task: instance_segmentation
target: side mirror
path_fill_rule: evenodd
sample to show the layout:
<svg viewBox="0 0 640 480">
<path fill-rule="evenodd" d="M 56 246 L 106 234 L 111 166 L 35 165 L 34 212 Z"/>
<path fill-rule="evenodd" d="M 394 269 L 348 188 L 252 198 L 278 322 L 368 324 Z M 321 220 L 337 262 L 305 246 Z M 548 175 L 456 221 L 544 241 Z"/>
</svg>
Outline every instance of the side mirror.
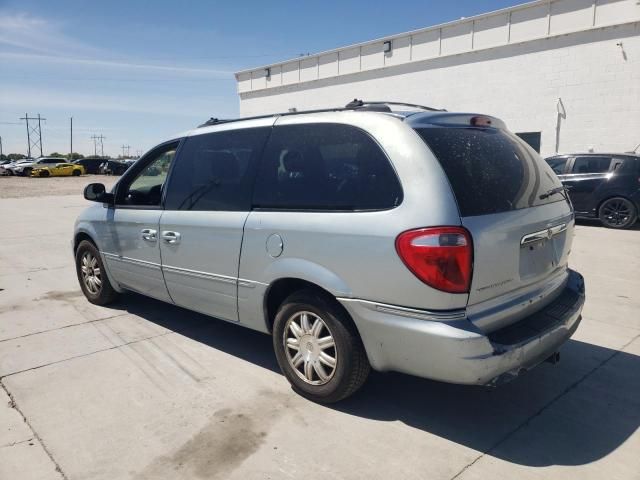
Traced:
<svg viewBox="0 0 640 480">
<path fill-rule="evenodd" d="M 89 201 L 107 203 L 112 204 L 114 200 L 114 195 L 106 192 L 106 188 L 104 184 L 98 183 L 91 183 L 85 187 L 84 192 L 84 198 Z"/>
</svg>

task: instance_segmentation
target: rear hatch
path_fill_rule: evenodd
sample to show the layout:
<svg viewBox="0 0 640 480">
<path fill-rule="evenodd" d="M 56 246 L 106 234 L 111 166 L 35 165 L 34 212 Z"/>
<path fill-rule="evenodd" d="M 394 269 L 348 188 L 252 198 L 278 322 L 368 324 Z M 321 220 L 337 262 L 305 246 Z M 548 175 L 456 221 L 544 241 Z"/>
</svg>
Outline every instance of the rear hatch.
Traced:
<svg viewBox="0 0 640 480">
<path fill-rule="evenodd" d="M 447 121 L 447 114 L 442 114 L 442 118 L 433 120 L 428 124 L 413 125 L 415 129 L 427 144 L 442 166 L 448 178 L 458 203 L 462 224 L 471 234 L 474 247 L 473 272 L 467 307 L 468 316 L 482 331 L 489 332 L 510 324 L 544 307 L 560 294 L 567 278 L 567 259 L 571 246 L 574 222 L 571 206 L 556 175 L 534 150 L 523 141 L 503 128 L 495 128 L 502 123 L 490 117 L 455 115 L 455 122 Z M 488 126 L 476 126 L 479 122 Z"/>
</svg>

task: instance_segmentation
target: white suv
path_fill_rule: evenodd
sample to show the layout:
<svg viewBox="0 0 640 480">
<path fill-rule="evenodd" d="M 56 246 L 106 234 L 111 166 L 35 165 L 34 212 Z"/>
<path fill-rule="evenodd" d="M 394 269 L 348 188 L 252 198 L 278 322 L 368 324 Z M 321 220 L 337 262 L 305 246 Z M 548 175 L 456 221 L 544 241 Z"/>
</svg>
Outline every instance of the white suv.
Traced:
<svg viewBox="0 0 640 480">
<path fill-rule="evenodd" d="M 53 166 L 61 163 L 65 163 L 68 161 L 64 158 L 48 157 L 40 157 L 39 159 L 14 164 L 7 169 L 10 175 L 16 175 L 29 176 L 32 170 L 36 168 Z"/>
</svg>

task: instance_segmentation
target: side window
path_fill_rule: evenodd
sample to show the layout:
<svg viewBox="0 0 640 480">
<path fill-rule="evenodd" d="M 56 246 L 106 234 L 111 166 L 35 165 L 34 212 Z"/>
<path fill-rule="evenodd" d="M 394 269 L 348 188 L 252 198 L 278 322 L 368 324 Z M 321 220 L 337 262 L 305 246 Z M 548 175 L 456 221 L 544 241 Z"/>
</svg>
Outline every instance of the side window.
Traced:
<svg viewBox="0 0 640 480">
<path fill-rule="evenodd" d="M 583 157 L 576 157 L 573 164 L 572 173 L 603 173 L 608 172 L 611 161 L 610 157 L 585 156 Z"/>
<path fill-rule="evenodd" d="M 271 127 L 262 127 L 218 132 L 196 135 L 188 138 L 183 146 L 168 187 L 165 209 L 177 210 L 248 211 L 251 207 L 251 192 L 254 181 L 254 171 Z"/>
<path fill-rule="evenodd" d="M 117 198 L 116 203 L 121 205 L 138 206 L 159 206 L 161 202 L 162 194 L 168 171 L 177 149 L 178 143 L 173 143 L 150 153 L 150 157 L 143 160 L 144 166 L 131 181 L 124 184 L 118 187 Z"/>
<path fill-rule="evenodd" d="M 393 208 L 401 203 L 402 191 L 397 177 L 385 154 L 370 136 L 358 128 L 341 124 L 304 124 L 275 127 L 264 153 L 257 178 L 254 196 L 254 206 L 261 208 L 328 210 L 364 210 Z"/>
<path fill-rule="evenodd" d="M 548 164 L 557 175 L 561 175 L 564 174 L 565 167 L 567 162 L 568 158 L 564 157 L 560 157 L 556 158 L 549 158 L 545 160 Z"/>
</svg>

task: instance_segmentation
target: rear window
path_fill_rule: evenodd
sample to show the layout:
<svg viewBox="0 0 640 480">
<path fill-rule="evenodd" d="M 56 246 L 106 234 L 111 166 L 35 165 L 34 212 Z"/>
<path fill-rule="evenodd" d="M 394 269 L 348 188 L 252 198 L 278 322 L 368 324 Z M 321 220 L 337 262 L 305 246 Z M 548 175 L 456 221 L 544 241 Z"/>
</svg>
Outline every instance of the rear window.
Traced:
<svg viewBox="0 0 640 480">
<path fill-rule="evenodd" d="M 564 200 L 563 196 L 557 193 L 541 200 L 540 196 L 561 184 L 551 169 L 530 146 L 514 135 L 502 130 L 490 128 L 466 128 L 430 127 L 416 129 L 435 155 L 448 177 L 457 200 L 461 216 L 476 216 L 510 211 Z"/>
</svg>

